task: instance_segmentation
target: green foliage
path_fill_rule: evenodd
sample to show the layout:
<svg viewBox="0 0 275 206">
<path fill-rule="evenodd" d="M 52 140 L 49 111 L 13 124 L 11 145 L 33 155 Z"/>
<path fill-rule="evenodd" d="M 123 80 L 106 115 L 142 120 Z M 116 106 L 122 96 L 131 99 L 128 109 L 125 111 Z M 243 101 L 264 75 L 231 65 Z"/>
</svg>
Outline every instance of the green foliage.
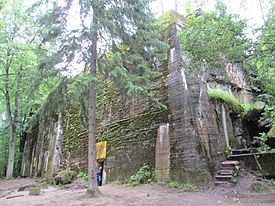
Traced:
<svg viewBox="0 0 275 206">
<path fill-rule="evenodd" d="M 9 157 L 12 163 L 15 158 L 15 167 L 18 165 L 16 161 L 20 158 L 19 147 L 19 135 L 15 134 L 22 134 L 23 126 L 27 118 L 31 112 L 31 96 L 30 94 L 34 84 L 35 80 L 34 76 L 37 72 L 38 59 L 36 53 L 36 45 L 33 41 L 34 36 L 36 35 L 31 16 L 26 13 L 24 8 L 25 6 L 24 1 L 16 0 L 15 1 L 7 0 L 5 5 L 2 9 L 0 15 L 1 28 L 0 29 L 0 39 L 1 43 L 0 48 L 0 57 L 1 61 L 0 70 L 0 95 L 1 99 L 0 104 L 0 117 L 5 112 L 5 118 L 10 121 L 4 121 L 4 127 L 8 127 L 9 133 L 13 135 L 5 136 L 7 138 L 11 137 L 16 139 L 11 142 L 11 150 Z M 17 143 L 14 151 L 12 142 Z M 14 168 L 13 165 L 9 165 L 10 170 Z M 4 163 L 2 167 L 6 167 Z M 4 112 L 2 108 L 6 109 Z"/>
<path fill-rule="evenodd" d="M 253 191 L 261 193 L 268 191 L 266 189 L 262 184 L 258 183 L 254 183 L 250 186 L 252 186 Z"/>
<path fill-rule="evenodd" d="M 144 184 L 151 183 L 153 181 L 154 177 L 152 170 L 149 165 L 145 164 L 144 164 L 135 175 L 130 176 L 129 181 L 130 185 L 132 185 L 134 186 L 138 184 Z"/>
<path fill-rule="evenodd" d="M 271 138 L 275 138 L 275 121 L 273 120 L 272 126 L 270 130 L 267 134 L 268 137 Z"/>
<path fill-rule="evenodd" d="M 259 171 L 253 171 L 253 174 L 257 177 L 263 177 L 263 174 Z"/>
<path fill-rule="evenodd" d="M 243 172 L 241 171 L 241 167 L 237 165 L 238 166 L 235 166 L 231 182 L 235 184 L 236 184 L 239 178 L 240 177 L 244 176 Z"/>
<path fill-rule="evenodd" d="M 275 179 L 271 178 L 273 179 L 269 179 L 268 181 L 268 185 L 275 189 Z"/>
<path fill-rule="evenodd" d="M 169 182 L 168 186 L 172 188 L 182 189 L 189 190 L 195 190 L 197 189 L 197 185 L 196 185 L 192 183 L 181 183 L 174 181 L 170 181 L 172 182 Z"/>
<path fill-rule="evenodd" d="M 243 103 L 242 105 L 243 109 L 242 116 L 244 116 L 249 112 L 254 109 L 258 107 L 257 106 L 256 103 Z"/>
<path fill-rule="evenodd" d="M 260 28 L 261 34 L 256 41 L 253 55 L 248 60 L 245 65 L 245 66 L 250 74 L 250 78 L 252 81 L 254 86 L 253 89 L 259 94 L 258 97 L 259 99 L 264 101 L 271 105 L 274 105 L 275 99 L 275 89 L 274 85 L 275 79 L 275 72 L 274 67 L 275 69 L 274 58 L 275 53 L 274 46 L 275 42 L 274 41 L 274 34 L 275 10 L 275 6 L 273 5 L 269 12 L 268 18 L 265 22 L 263 27 Z"/>
<path fill-rule="evenodd" d="M 223 4 L 219 3 L 217 7 L 215 12 L 208 13 L 206 12 L 201 15 L 203 16 L 189 16 L 188 21 L 184 24 L 181 34 L 180 32 L 180 37 L 182 41 L 181 46 L 182 50 L 188 54 L 194 64 L 205 64 L 211 67 L 220 67 L 229 62 L 238 62 L 244 60 L 247 52 L 250 47 L 250 43 L 249 39 L 245 36 L 244 31 L 246 27 L 246 21 L 238 19 L 238 15 L 228 14 L 226 13 L 226 9 Z"/>
<path fill-rule="evenodd" d="M 177 19 L 178 18 L 182 20 L 186 19 L 185 18 L 185 17 L 172 10 L 169 11 L 165 13 L 160 17 L 157 20 L 157 24 L 161 26 L 165 29 L 172 25 L 172 24 L 176 23 Z"/>
<path fill-rule="evenodd" d="M 81 177 L 82 177 L 83 180 L 87 182 L 88 180 L 88 176 L 86 172 L 80 172 L 77 174 Z"/>
<path fill-rule="evenodd" d="M 230 147 L 226 147 L 224 151 L 224 153 L 227 157 L 230 153 L 231 155 L 232 148 Z"/>
<path fill-rule="evenodd" d="M 259 123 L 266 120 L 266 119 L 270 119 L 274 120 L 272 122 L 271 128 L 266 134 L 262 134 L 264 135 L 263 140 L 265 139 L 267 140 L 269 138 L 275 138 L 275 109 L 274 105 L 268 106 L 270 105 L 266 105 L 264 109 L 264 113 L 263 111 L 259 120 Z"/>
<path fill-rule="evenodd" d="M 266 105 L 264 109 L 264 111 L 261 115 L 259 122 L 265 121 L 267 119 L 273 119 L 271 127 L 271 129 L 267 132 L 260 133 L 260 143 L 261 147 L 257 149 L 260 151 L 268 152 L 273 153 L 275 153 L 275 148 L 270 148 L 266 143 L 266 141 L 270 138 L 275 138 L 275 114 L 274 105 L 270 106 Z"/>
<path fill-rule="evenodd" d="M 258 149 L 259 153 L 260 152 L 264 151 L 263 152 L 275 153 L 275 148 L 272 148 L 266 144 L 266 142 L 268 139 L 268 135 L 264 132 L 262 133 L 260 133 L 260 145 L 261 145 Z"/>
<path fill-rule="evenodd" d="M 221 89 L 209 89 L 208 92 L 209 98 L 224 103 L 232 109 L 233 111 L 241 113 L 243 110 L 242 106 L 241 105 L 234 95 L 229 93 L 230 92 L 225 91 Z"/>
</svg>

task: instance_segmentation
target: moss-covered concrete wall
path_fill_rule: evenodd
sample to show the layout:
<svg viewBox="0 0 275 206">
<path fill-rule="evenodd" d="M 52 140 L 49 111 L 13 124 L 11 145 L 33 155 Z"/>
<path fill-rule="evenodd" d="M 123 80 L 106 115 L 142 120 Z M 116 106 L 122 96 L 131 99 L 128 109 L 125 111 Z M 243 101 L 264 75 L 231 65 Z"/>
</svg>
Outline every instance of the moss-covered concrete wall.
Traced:
<svg viewBox="0 0 275 206">
<path fill-rule="evenodd" d="M 97 141 L 107 141 L 107 158 L 104 163 L 107 174 L 110 181 L 115 180 L 123 176 L 130 176 L 137 172 L 143 164 L 147 164 L 154 168 L 155 162 L 155 145 L 157 134 L 157 130 L 160 124 L 168 122 L 169 108 L 158 107 L 156 103 L 145 97 L 132 98 L 125 98 L 119 95 L 119 94 L 109 81 L 103 92 L 98 91 L 98 102 L 104 94 L 105 104 L 99 103 L 97 108 L 98 112 L 97 123 L 98 121 L 97 136 Z M 68 107 L 65 117 L 64 130 L 64 134 L 62 142 L 62 146 L 63 162 L 65 167 L 71 167 L 77 170 L 86 170 L 87 166 L 87 143 L 88 145 L 87 129 L 84 127 L 80 117 L 80 104 L 73 104 Z M 159 102 L 163 104 L 167 104 L 167 87 L 165 83 L 167 72 L 162 66 L 162 75 L 154 80 L 156 86 L 152 90 Z"/>
<path fill-rule="evenodd" d="M 143 97 L 130 98 L 120 95 L 110 80 L 106 82 L 104 88 L 98 90 L 97 115 L 97 141 L 107 141 L 107 159 L 103 162 L 110 181 L 134 174 L 145 163 L 155 168 L 156 141 L 158 133 L 158 129 L 161 124 L 169 124 L 169 140 L 170 150 L 169 155 L 170 179 L 182 182 L 193 182 L 197 184 L 203 184 L 207 182 L 218 168 L 221 161 L 225 159 L 224 151 L 226 147 L 221 117 L 221 105 L 210 100 L 206 91 L 210 88 L 218 88 L 222 87 L 231 88 L 233 84 L 238 86 L 237 91 L 245 90 L 238 87 L 244 85 L 242 78 L 234 83 L 218 79 L 219 74 L 210 74 L 210 71 L 198 71 L 193 69 L 192 65 L 180 51 L 180 43 L 177 37 L 177 30 L 179 26 L 177 20 L 173 20 L 171 25 L 165 31 L 165 39 L 170 46 L 167 52 L 167 58 L 159 69 L 161 75 L 154 80 L 155 86 L 152 90 L 159 102 L 167 106 L 167 108 L 158 108 L 149 98 Z M 80 111 L 80 103 L 71 101 L 63 115 L 63 134 L 61 147 L 62 151 L 62 160 L 61 165 L 65 168 L 70 167 L 77 170 L 87 170 L 87 148 L 88 140 L 87 129 Z M 53 162 L 52 157 L 56 150 L 56 136 L 57 118 L 54 118 L 51 124 L 38 124 L 39 132 L 32 141 L 33 145 L 29 149 L 31 155 L 30 164 L 34 164 L 36 173 L 41 169 L 47 173 Z M 226 108 L 226 120 L 229 139 L 233 144 L 236 134 L 236 126 L 232 121 L 230 108 Z M 230 75 L 235 75 L 234 68 L 230 67 Z M 228 72 L 225 67 L 224 73 Z"/>
</svg>

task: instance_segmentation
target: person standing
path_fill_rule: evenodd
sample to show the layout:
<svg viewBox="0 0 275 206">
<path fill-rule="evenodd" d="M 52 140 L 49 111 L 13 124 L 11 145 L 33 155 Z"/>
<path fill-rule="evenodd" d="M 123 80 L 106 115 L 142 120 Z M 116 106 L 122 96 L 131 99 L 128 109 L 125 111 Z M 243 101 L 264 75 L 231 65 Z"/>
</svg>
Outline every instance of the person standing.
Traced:
<svg viewBox="0 0 275 206">
<path fill-rule="evenodd" d="M 97 182 L 98 186 L 102 186 L 102 182 L 103 168 L 102 166 L 99 166 L 97 172 Z"/>
</svg>

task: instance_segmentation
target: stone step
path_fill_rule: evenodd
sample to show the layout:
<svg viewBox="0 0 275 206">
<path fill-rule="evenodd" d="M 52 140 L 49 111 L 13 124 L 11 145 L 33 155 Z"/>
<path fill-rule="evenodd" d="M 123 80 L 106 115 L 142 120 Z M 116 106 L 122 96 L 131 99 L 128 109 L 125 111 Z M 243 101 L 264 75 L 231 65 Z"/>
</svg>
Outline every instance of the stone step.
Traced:
<svg viewBox="0 0 275 206">
<path fill-rule="evenodd" d="M 257 148 L 244 148 L 242 149 L 232 149 L 231 152 L 233 154 L 244 154 L 254 152 L 254 153 L 257 152 Z"/>
<path fill-rule="evenodd" d="M 235 166 L 225 165 L 227 166 L 223 166 L 219 169 L 222 170 L 234 170 Z"/>
<path fill-rule="evenodd" d="M 215 181 L 214 184 L 217 185 L 224 185 L 231 184 L 227 181 Z"/>
<path fill-rule="evenodd" d="M 229 167 L 233 167 L 233 168 L 238 165 L 239 165 L 239 161 L 225 161 L 221 163 L 222 167 L 226 167 L 225 168 Z"/>
<path fill-rule="evenodd" d="M 238 154 L 244 154 L 252 152 L 251 151 L 251 150 L 247 148 L 245 149 L 232 149 L 231 152 L 233 155 Z"/>
<path fill-rule="evenodd" d="M 216 180 L 221 181 L 230 181 L 232 179 L 232 175 L 216 175 Z"/>
<path fill-rule="evenodd" d="M 234 171 L 233 170 L 229 170 L 228 169 L 224 170 L 219 170 L 218 173 L 220 175 L 233 175 Z"/>
</svg>

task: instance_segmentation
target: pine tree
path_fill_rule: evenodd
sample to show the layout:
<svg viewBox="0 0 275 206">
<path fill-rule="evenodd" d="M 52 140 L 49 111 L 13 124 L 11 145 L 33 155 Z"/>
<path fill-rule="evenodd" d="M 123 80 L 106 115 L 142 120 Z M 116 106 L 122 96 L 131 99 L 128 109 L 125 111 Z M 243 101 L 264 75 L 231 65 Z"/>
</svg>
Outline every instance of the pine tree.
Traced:
<svg viewBox="0 0 275 206">
<path fill-rule="evenodd" d="M 73 10 L 77 4 L 72 0 L 66 2 L 66 5 L 60 5 L 57 1 L 53 2 L 51 11 L 45 14 L 41 21 L 48 31 L 44 37 L 45 41 L 49 42 L 58 41 L 59 47 L 57 52 L 63 60 L 66 59 L 66 62 L 73 62 L 77 58 L 85 63 L 85 71 L 89 71 L 90 85 L 87 87 L 88 91 L 89 134 L 88 157 L 88 185 L 87 194 L 92 197 L 99 191 L 96 182 L 96 157 L 95 152 L 96 134 L 96 87 L 99 82 L 96 75 L 100 75 L 104 79 L 111 79 L 118 88 L 121 93 L 128 96 L 143 95 L 152 97 L 148 90 L 153 86 L 151 78 L 157 76 L 159 73 L 150 69 L 156 67 L 161 56 L 158 49 L 163 47 L 164 45 L 160 43 L 153 20 L 154 20 L 149 8 L 150 0 L 142 0 L 138 1 L 132 0 L 121 1 L 117 0 L 80 0 L 78 5 L 80 9 L 79 13 L 81 24 L 80 28 L 68 29 L 67 25 L 72 24 L 69 20 L 70 10 Z"/>
</svg>

